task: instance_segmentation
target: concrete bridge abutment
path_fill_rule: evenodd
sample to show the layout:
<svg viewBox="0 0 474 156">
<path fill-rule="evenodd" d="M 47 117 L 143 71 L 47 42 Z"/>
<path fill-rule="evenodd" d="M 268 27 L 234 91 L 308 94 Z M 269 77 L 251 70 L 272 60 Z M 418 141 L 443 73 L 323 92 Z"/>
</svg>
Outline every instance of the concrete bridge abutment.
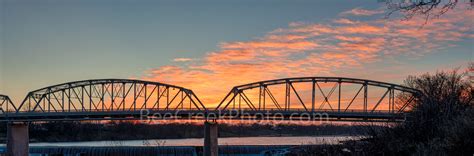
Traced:
<svg viewBox="0 0 474 156">
<path fill-rule="evenodd" d="M 209 121 L 205 121 L 204 126 L 205 130 L 204 131 L 204 146 L 203 150 L 204 156 L 218 156 L 218 125 L 216 121 L 211 122 Z"/>
<path fill-rule="evenodd" d="M 28 156 L 29 150 L 29 128 L 28 123 L 21 122 L 19 123 L 11 122 L 13 123 L 8 123 L 7 128 L 7 156 Z"/>
</svg>

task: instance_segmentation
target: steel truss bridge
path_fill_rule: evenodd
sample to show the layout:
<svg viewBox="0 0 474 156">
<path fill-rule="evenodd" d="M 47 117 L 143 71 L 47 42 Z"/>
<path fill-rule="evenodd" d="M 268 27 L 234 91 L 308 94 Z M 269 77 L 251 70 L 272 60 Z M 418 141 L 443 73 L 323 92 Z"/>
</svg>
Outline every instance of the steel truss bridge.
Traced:
<svg viewBox="0 0 474 156">
<path fill-rule="evenodd" d="M 77 120 L 117 120 L 158 119 L 168 118 L 179 119 L 236 119 L 240 120 L 251 119 L 300 119 L 305 120 L 326 118 L 341 121 L 402 121 L 407 108 L 419 94 L 417 90 L 399 85 L 376 81 L 360 79 L 336 77 L 302 77 L 271 80 L 252 83 L 233 87 L 216 108 L 206 108 L 204 104 L 192 90 L 178 86 L 157 82 L 123 79 L 104 79 L 77 81 L 50 86 L 29 92 L 20 105 L 15 105 L 8 96 L 0 95 L 0 121 L 16 122 L 29 121 Z M 379 97 L 371 98 L 369 92 L 373 88 L 382 93 Z"/>
</svg>

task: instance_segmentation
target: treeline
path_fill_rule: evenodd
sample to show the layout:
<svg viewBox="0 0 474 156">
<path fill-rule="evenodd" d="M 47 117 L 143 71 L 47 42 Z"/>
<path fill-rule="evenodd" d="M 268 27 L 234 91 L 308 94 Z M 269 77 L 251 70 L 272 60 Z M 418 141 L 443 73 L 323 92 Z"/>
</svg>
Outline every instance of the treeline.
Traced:
<svg viewBox="0 0 474 156">
<path fill-rule="evenodd" d="M 384 155 L 470 155 L 474 154 L 474 96 L 473 79 L 466 73 L 460 73 L 456 70 L 449 72 L 440 72 L 433 74 L 425 74 L 418 76 L 410 76 L 405 81 L 406 86 L 420 90 L 422 94 L 415 100 L 406 122 L 392 128 L 372 129 L 371 134 L 372 138 L 368 140 L 369 144 L 365 150 Z M 474 64 L 471 64 L 471 72 L 474 68 Z M 401 95 L 401 99 L 406 98 Z"/>
<path fill-rule="evenodd" d="M 173 123 L 147 124 L 139 122 L 121 121 L 111 121 L 106 123 L 102 122 L 91 122 L 55 121 L 56 122 L 34 123 L 29 124 L 30 138 L 32 142 L 58 142 L 81 141 L 117 140 L 163 139 L 192 138 L 198 138 L 203 137 L 204 131 L 203 124 L 191 123 Z M 219 137 L 237 137 L 260 136 L 295 136 L 318 135 L 364 135 L 368 126 L 360 125 L 333 125 L 329 124 L 315 125 L 282 124 L 261 124 L 255 123 L 251 124 L 245 123 L 239 124 L 219 124 Z M 5 137 L 6 131 L 6 124 L 2 124 L 1 132 Z"/>
</svg>

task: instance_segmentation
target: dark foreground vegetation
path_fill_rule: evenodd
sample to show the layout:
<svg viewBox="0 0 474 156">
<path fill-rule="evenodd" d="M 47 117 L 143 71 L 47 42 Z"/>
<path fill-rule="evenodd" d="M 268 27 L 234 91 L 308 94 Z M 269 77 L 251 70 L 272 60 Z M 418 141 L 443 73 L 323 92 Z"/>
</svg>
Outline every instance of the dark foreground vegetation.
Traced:
<svg viewBox="0 0 474 156">
<path fill-rule="evenodd" d="M 147 124 L 139 122 L 120 121 L 106 122 L 108 123 L 98 122 L 59 122 L 38 123 L 30 123 L 30 137 L 32 142 L 61 142 L 84 141 L 115 140 L 131 140 L 154 139 L 167 139 L 190 138 L 202 138 L 204 133 L 204 129 L 202 124 L 192 123 L 173 123 Z M 240 124 L 219 124 L 219 137 L 238 137 L 261 136 L 281 136 L 336 135 L 365 135 L 361 130 L 368 128 L 366 126 L 338 125 L 323 124 L 321 125 L 308 125 L 286 124 L 250 124 L 244 123 Z M 6 128 L 1 128 L 1 133 L 4 137 Z"/>
<path fill-rule="evenodd" d="M 419 76 L 411 76 L 406 79 L 405 85 L 420 90 L 421 94 L 411 106 L 412 110 L 409 114 L 406 121 L 398 125 L 390 127 L 374 127 L 369 129 L 369 138 L 359 141 L 353 141 L 334 146 L 324 146 L 310 147 L 294 152 L 295 155 L 427 155 L 467 155 L 472 156 L 474 153 L 474 108 L 473 99 L 474 95 L 473 86 L 473 79 L 466 74 L 461 74 L 455 71 L 453 72 L 439 72 L 433 75 L 427 74 Z M 398 98 L 403 101 L 407 98 L 401 94 Z"/>
<path fill-rule="evenodd" d="M 465 74 L 460 74 L 455 71 L 453 72 L 440 72 L 433 75 L 426 74 L 419 76 L 409 76 L 405 82 L 407 86 L 418 89 L 422 92 L 421 96 L 417 99 L 413 105 L 413 110 L 409 115 L 408 120 L 402 124 L 393 128 L 373 129 L 372 136 L 366 150 L 386 155 L 407 155 L 411 154 L 418 155 L 474 155 L 474 103 L 473 105 L 474 92 L 472 84 L 472 78 Z"/>
</svg>

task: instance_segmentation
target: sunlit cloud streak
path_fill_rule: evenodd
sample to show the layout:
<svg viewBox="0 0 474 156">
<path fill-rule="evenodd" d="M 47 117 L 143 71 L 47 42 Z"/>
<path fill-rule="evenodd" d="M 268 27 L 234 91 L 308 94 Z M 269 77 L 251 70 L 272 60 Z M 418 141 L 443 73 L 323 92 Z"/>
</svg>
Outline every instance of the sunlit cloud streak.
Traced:
<svg viewBox="0 0 474 156">
<path fill-rule="evenodd" d="M 172 60 L 175 62 L 188 62 L 194 60 L 191 58 L 176 58 Z"/>
<path fill-rule="evenodd" d="M 378 14 L 382 14 L 386 11 L 382 10 L 368 10 L 360 8 L 355 8 L 350 10 L 340 13 L 342 14 L 339 15 L 344 15 L 344 16 L 348 15 L 359 16 L 370 16 Z"/>
<path fill-rule="evenodd" d="M 339 74 L 358 76 L 356 72 L 348 73 L 347 70 L 370 68 L 370 64 L 378 63 L 396 57 L 404 57 L 417 58 L 442 49 L 455 46 L 457 41 L 473 37 L 473 21 L 465 17 L 473 17 L 473 11 L 460 8 L 447 13 L 439 18 L 434 19 L 419 29 L 420 25 L 425 22 L 423 18 L 414 18 L 410 20 L 375 18 L 375 20 L 355 20 L 345 16 L 325 23 L 295 22 L 291 23 L 285 28 L 280 28 L 269 32 L 264 36 L 253 40 L 232 42 L 222 42 L 219 46 L 219 50 L 207 53 L 203 58 L 186 65 L 175 65 L 163 66 L 147 71 L 145 79 L 183 86 L 194 90 L 204 103 L 209 107 L 216 106 L 229 90 L 234 86 L 247 83 L 264 80 L 287 77 L 320 76 L 335 76 Z M 341 15 L 371 16 L 380 14 L 380 10 L 365 10 L 358 8 L 341 13 Z M 178 58 L 174 62 L 187 62 L 192 59 Z"/>
</svg>

